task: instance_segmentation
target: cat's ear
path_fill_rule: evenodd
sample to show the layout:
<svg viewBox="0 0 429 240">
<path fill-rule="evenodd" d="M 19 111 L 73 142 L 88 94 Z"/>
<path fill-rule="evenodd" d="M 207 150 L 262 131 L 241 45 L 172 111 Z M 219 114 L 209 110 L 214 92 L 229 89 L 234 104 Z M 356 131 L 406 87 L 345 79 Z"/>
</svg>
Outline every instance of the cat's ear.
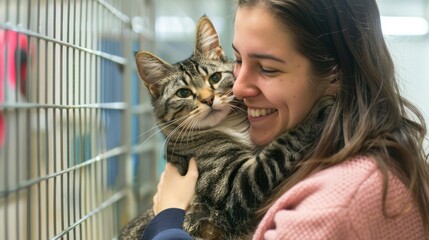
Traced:
<svg viewBox="0 0 429 240">
<path fill-rule="evenodd" d="M 196 43 L 194 53 L 195 56 L 197 56 L 208 59 L 217 60 L 224 60 L 225 56 L 224 52 L 220 44 L 219 38 L 214 26 L 210 20 L 207 16 L 204 16 L 199 19 L 196 29 Z"/>
<path fill-rule="evenodd" d="M 166 77 L 170 73 L 173 66 L 156 56 L 151 53 L 145 51 L 141 51 L 136 54 L 135 58 L 136 64 L 140 78 L 143 80 L 150 93 L 151 94 L 156 97 L 159 95 L 159 88 L 158 81 Z"/>
</svg>

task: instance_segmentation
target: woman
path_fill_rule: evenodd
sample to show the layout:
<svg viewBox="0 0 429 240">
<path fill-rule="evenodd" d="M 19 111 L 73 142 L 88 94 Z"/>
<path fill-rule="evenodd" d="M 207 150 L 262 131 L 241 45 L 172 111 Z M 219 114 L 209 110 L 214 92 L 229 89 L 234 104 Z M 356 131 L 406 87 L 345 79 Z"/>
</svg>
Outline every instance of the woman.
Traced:
<svg viewBox="0 0 429 240">
<path fill-rule="evenodd" d="M 249 109 L 275 109 L 269 114 L 258 118 L 249 113 L 252 141 L 263 146 L 285 131 L 300 124 L 315 102 L 323 95 L 336 95 L 336 101 L 328 121 L 310 159 L 301 162 L 296 173 L 280 185 L 260 213 L 263 218 L 252 238 L 259 239 L 428 239 L 429 225 L 429 170 L 422 145 L 426 132 L 424 121 L 417 109 L 400 95 L 395 77 L 394 66 L 382 35 L 379 12 L 375 0 L 238 0 L 233 47 L 237 61 L 234 72 L 236 79 L 233 89 L 235 95 L 243 100 Z M 154 201 L 154 213 L 162 212 L 157 220 L 166 224 L 158 229 L 155 222 L 146 231 L 159 231 L 159 239 L 172 232 L 186 238 L 186 233 L 180 230 L 183 213 L 192 197 L 198 174 L 193 160 L 188 175 L 181 177 L 173 167 L 168 165 L 161 179 Z M 170 217 L 168 224 L 162 218 L 179 209 L 178 217 Z"/>
</svg>

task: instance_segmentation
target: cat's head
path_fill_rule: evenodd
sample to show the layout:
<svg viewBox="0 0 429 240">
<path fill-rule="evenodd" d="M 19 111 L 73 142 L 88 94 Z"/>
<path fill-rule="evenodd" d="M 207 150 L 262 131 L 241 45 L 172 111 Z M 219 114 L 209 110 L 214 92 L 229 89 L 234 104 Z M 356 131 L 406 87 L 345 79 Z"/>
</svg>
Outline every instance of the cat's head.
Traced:
<svg viewBox="0 0 429 240">
<path fill-rule="evenodd" d="M 182 124 L 181 126 L 190 125 L 187 127 L 198 128 L 203 128 L 212 127 L 220 123 L 230 112 L 233 104 L 234 98 L 232 94 L 232 87 L 234 82 L 233 71 L 233 63 L 227 60 L 222 49 L 217 33 L 212 23 L 207 17 L 203 16 L 197 24 L 196 33 L 195 47 L 193 55 L 189 58 L 174 64 L 170 64 L 158 57 L 148 52 L 142 51 L 138 53 L 135 58 L 138 71 L 140 77 L 144 82 L 152 97 L 152 103 L 154 107 L 157 118 L 163 122 L 175 122 L 175 126 Z"/>
</svg>

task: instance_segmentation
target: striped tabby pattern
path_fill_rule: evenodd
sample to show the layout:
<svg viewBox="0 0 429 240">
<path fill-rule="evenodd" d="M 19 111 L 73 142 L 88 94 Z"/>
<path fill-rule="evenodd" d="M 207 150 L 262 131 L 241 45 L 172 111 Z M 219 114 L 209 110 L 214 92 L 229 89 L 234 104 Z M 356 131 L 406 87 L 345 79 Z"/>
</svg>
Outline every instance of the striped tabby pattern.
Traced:
<svg viewBox="0 0 429 240">
<path fill-rule="evenodd" d="M 204 239 L 244 239 L 249 238 L 257 223 L 254 213 L 279 183 L 293 172 L 297 161 L 304 158 L 318 138 L 334 101 L 329 97 L 322 98 L 316 105 L 302 124 L 282 135 L 265 147 L 256 147 L 249 141 L 247 116 L 243 103 L 232 96 L 233 74 L 233 64 L 225 58 L 215 29 L 207 17 L 202 17 L 197 26 L 196 46 L 193 56 L 175 64 L 170 64 L 147 52 L 139 52 L 135 57 L 140 76 L 152 95 L 152 102 L 159 126 L 166 138 L 166 157 L 168 161 L 174 163 L 182 174 L 186 174 L 188 162 L 191 157 L 196 157 L 199 171 L 199 178 L 196 188 L 196 194 L 186 214 L 184 228 L 193 236 Z M 150 211 L 129 224 L 121 234 L 121 239 L 136 239 L 140 236 L 147 222 L 152 216 Z"/>
</svg>

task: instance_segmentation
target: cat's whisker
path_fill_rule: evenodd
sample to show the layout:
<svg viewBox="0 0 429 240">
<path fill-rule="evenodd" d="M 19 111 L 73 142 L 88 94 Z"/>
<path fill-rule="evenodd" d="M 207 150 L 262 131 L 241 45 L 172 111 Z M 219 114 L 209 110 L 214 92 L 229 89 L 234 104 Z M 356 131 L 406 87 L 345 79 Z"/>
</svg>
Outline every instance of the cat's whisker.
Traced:
<svg viewBox="0 0 429 240">
<path fill-rule="evenodd" d="M 148 141 L 154 136 L 160 132 L 162 130 L 159 129 L 157 130 L 148 137 L 141 143 L 139 144 L 142 145 L 143 145 Z"/>
<path fill-rule="evenodd" d="M 169 142 L 171 142 L 171 140 L 170 139 L 180 130 L 179 134 L 178 132 L 179 136 L 181 133 L 181 129 L 180 127 L 176 127 L 169 135 Z M 172 147 L 172 152 L 175 152 L 175 149 L 178 139 L 179 138 L 175 137 L 174 143 Z"/>
<path fill-rule="evenodd" d="M 190 118 L 190 120 L 188 130 L 190 132 L 194 131 L 195 128 L 196 130 L 196 125 L 198 124 L 198 120 L 194 117 Z M 188 136 L 192 136 L 194 134 L 185 134 Z M 190 139 L 188 137 L 188 143 Z"/>
<path fill-rule="evenodd" d="M 246 110 L 241 107 L 234 104 L 230 104 L 229 107 L 229 109 L 233 112 L 237 111 L 239 112 L 246 113 Z"/>
<path fill-rule="evenodd" d="M 178 126 L 175 128 L 167 135 L 163 144 L 165 146 L 168 146 L 168 143 L 172 142 L 171 141 L 171 140 L 176 133 L 176 132 L 180 130 L 180 125 L 183 123 L 180 123 L 179 126 Z M 168 152 L 169 151 L 166 151 L 166 155 L 166 159 L 169 159 Z M 174 145 L 172 151 L 174 152 L 175 147 Z M 166 147 L 164 148 L 167 150 L 166 148 Z M 185 120 L 186 122 L 186 119 Z"/>
<path fill-rule="evenodd" d="M 146 135 L 148 133 L 153 132 L 151 131 L 155 132 L 155 134 L 159 132 L 160 131 L 159 129 L 159 125 L 158 125 L 160 121 L 159 121 L 155 124 L 156 125 L 143 132 L 136 137 L 138 139 L 143 138 L 145 134 Z M 154 135 L 152 134 L 154 133 L 150 134 L 150 136 Z"/>
<path fill-rule="evenodd" d="M 194 118 L 192 114 L 190 116 L 186 116 L 181 118 L 181 119 L 185 119 L 174 129 L 173 129 L 169 135 L 169 140 L 175 136 L 177 136 L 173 138 L 175 139 L 174 142 L 172 149 L 173 152 L 177 143 L 177 142 L 184 141 L 183 139 L 188 136 L 190 136 L 187 132 L 193 130 L 191 129 L 190 128 L 190 123 Z"/>
<path fill-rule="evenodd" d="M 179 134 L 177 140 L 184 141 L 185 137 L 186 138 L 188 139 L 185 139 L 189 141 L 189 138 L 186 137 L 190 136 L 192 135 L 188 133 L 192 131 L 191 124 L 194 119 L 196 119 L 192 116 L 194 115 L 189 115 L 185 121 L 183 121 L 183 125 L 181 129 L 182 130 Z"/>
<path fill-rule="evenodd" d="M 153 133 L 141 143 L 139 144 L 142 145 L 143 145 L 148 141 L 154 136 L 163 130 L 159 129 Z"/>
<path fill-rule="evenodd" d="M 164 129 L 178 122 L 186 120 L 187 116 L 182 116 L 184 117 L 180 117 L 176 119 L 169 121 L 166 122 L 161 124 L 159 123 L 158 123 L 160 128 L 163 129 Z"/>
<path fill-rule="evenodd" d="M 151 131 L 154 131 L 159 132 L 160 127 L 161 128 L 163 128 L 164 125 L 168 125 L 175 122 L 176 121 L 180 119 L 176 119 L 175 121 L 165 122 L 167 123 L 162 123 L 162 121 L 160 120 L 156 122 L 154 126 L 147 130 L 141 133 L 138 137 L 139 138 L 146 134 L 147 133 Z"/>
<path fill-rule="evenodd" d="M 184 118 L 186 118 L 186 115 L 185 117 L 176 119 L 172 121 L 160 124 L 161 121 L 158 121 L 159 127 L 158 125 L 158 130 L 157 130 L 153 133 L 146 139 L 139 145 L 141 145 L 145 144 L 150 138 L 154 136 L 161 131 L 170 126 L 178 122 Z M 145 133 L 148 132 L 147 130 Z M 151 129 L 153 129 L 152 127 Z"/>
</svg>

